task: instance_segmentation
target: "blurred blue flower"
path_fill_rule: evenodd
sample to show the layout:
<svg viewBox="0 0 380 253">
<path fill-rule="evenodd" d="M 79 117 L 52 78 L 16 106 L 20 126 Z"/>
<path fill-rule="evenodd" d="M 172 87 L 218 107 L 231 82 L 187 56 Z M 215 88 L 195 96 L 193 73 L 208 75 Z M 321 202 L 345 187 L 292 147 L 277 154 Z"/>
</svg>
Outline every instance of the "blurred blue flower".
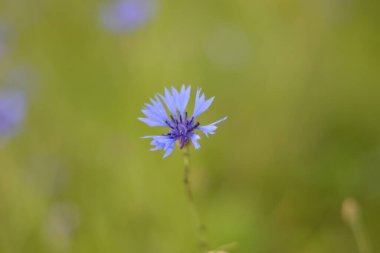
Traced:
<svg viewBox="0 0 380 253">
<path fill-rule="evenodd" d="M 0 137 L 8 137 L 14 133 L 14 132 L 22 122 L 24 118 L 25 110 L 25 94 L 18 90 L 6 90 L 4 91 L 0 91 Z"/>
<path fill-rule="evenodd" d="M 186 109 L 190 97 L 191 85 L 186 88 L 184 84 L 180 91 L 172 87 L 171 92 L 165 88 L 165 96 L 158 94 L 150 100 L 152 104 L 146 103 L 142 111 L 146 118 L 137 118 L 150 126 L 161 126 L 169 128 L 169 132 L 165 134 L 157 136 L 146 136 L 142 138 L 151 138 L 153 139 L 151 143 L 155 147 L 151 149 L 152 151 L 162 149 L 165 151 L 164 158 L 171 154 L 174 149 L 175 142 L 178 141 L 181 149 L 191 141 L 197 150 L 200 146 L 198 142 L 200 136 L 194 131 L 200 130 L 208 137 L 209 134 L 214 134 L 217 128 L 217 124 L 227 119 L 227 116 L 209 125 L 200 125 L 200 123 L 196 121 L 196 118 L 208 109 L 215 98 L 213 97 L 206 100 L 203 92 L 202 94 L 201 89 L 197 89 L 193 114 L 190 118 Z M 165 104 L 169 112 L 170 116 L 167 115 L 167 112 L 162 102 Z"/>
<path fill-rule="evenodd" d="M 155 13 L 156 6 L 153 0 L 119 0 L 111 4 L 103 7 L 101 11 L 101 17 L 103 25 L 107 28 L 111 30 L 116 32 L 127 31 L 132 31 L 141 27 L 147 23 Z"/>
</svg>

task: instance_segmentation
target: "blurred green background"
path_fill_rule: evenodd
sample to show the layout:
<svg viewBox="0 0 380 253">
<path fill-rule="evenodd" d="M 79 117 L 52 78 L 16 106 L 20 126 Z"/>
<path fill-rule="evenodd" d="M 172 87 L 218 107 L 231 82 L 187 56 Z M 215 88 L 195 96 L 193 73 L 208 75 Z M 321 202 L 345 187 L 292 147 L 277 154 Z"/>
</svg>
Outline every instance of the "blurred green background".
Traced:
<svg viewBox="0 0 380 253">
<path fill-rule="evenodd" d="M 29 252 L 115 252 L 189 253 L 197 251 L 195 230 L 182 184 L 183 162 L 180 150 L 164 160 L 162 151 L 150 152 L 149 140 L 139 139 L 143 135 L 160 134 L 161 130 L 148 127 L 137 120 L 146 101 L 165 87 L 193 84 L 192 101 L 196 87 L 202 87 L 207 97 L 216 96 L 212 108 L 201 116 L 201 122 L 212 122 L 224 116 L 229 117 L 211 138 L 202 137 L 200 151 L 191 150 L 193 187 L 201 214 L 208 227 L 209 242 L 213 247 L 232 242 L 238 242 L 233 252 L 251 253 L 256 252 L 308 253 L 327 252 L 358 252 L 353 234 L 341 217 L 341 204 L 349 196 L 356 198 L 362 209 L 362 220 L 374 252 L 380 249 L 380 126 L 380 2 L 351 0 L 189 1 L 161 0 L 154 3 L 151 11 L 131 28 L 125 25 L 116 29 L 105 24 L 102 10 L 116 2 L 96 0 L 0 0 L 0 23 L 6 28 L 1 40 L 5 48 L 0 60 L 1 87 L 5 86 L 9 73 L 20 68 L 27 73 L 27 77 L 13 81 L 27 93 L 26 115 L 17 133 L 3 141 L 0 150 L 0 253 Z"/>
</svg>

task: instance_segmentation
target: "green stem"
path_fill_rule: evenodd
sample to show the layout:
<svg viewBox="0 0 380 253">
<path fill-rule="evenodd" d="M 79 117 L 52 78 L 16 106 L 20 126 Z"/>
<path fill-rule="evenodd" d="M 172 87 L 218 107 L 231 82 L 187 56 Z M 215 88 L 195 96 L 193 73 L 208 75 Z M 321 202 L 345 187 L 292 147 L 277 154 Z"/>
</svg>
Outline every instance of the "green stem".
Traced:
<svg viewBox="0 0 380 253">
<path fill-rule="evenodd" d="M 344 220 L 345 220 L 352 231 L 357 245 L 358 247 L 359 253 L 370 253 L 372 252 L 368 238 L 365 231 L 363 222 L 362 220 L 360 206 L 355 199 L 351 198 L 347 198 L 343 203 L 342 208 L 342 215 Z"/>
<path fill-rule="evenodd" d="M 364 231 L 364 229 L 361 223 L 361 221 L 357 221 L 356 223 L 351 224 L 351 228 L 353 232 L 358 248 L 360 253 L 370 253 L 371 251 L 367 237 Z"/>
<path fill-rule="evenodd" d="M 203 252 L 210 250 L 209 249 L 206 238 L 206 227 L 201 221 L 194 199 L 190 181 L 190 158 L 189 149 L 187 145 L 183 148 L 184 160 L 184 183 L 188 200 L 190 204 L 190 207 L 192 211 L 196 225 L 198 234 L 199 244 L 200 251 Z"/>
</svg>

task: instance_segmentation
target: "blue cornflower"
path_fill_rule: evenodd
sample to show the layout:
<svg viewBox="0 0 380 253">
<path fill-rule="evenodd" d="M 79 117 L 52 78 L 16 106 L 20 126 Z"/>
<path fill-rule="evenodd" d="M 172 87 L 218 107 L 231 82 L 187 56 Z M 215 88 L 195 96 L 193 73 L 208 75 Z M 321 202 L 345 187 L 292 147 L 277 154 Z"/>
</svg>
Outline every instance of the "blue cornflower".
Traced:
<svg viewBox="0 0 380 253">
<path fill-rule="evenodd" d="M 25 115 L 25 96 L 23 92 L 16 90 L 9 90 L 5 91 L 1 91 L 0 94 L 0 138 L 8 137 L 12 135 L 19 126 L 23 120 Z"/>
<path fill-rule="evenodd" d="M 101 16 L 102 22 L 104 26 L 112 31 L 118 32 L 127 31 L 133 31 L 141 27 L 147 23 L 152 17 L 155 13 L 156 8 L 156 4 L 154 0 L 117 0 L 105 6 L 101 10 Z"/>
<path fill-rule="evenodd" d="M 199 88 L 196 94 L 194 110 L 191 117 L 186 110 L 186 108 L 190 97 L 191 85 L 186 88 L 184 84 L 179 92 L 175 87 L 171 87 L 171 92 L 165 88 L 165 95 L 158 94 L 150 100 L 152 104 L 146 103 L 142 111 L 146 118 L 137 118 L 152 127 L 157 126 L 169 127 L 169 131 L 162 135 L 146 136 L 142 138 L 151 138 L 153 139 L 151 143 L 155 147 L 151 149 L 152 151 L 162 149 L 165 151 L 164 158 L 171 154 L 174 150 L 175 142 L 178 141 L 181 149 L 191 141 L 197 150 L 200 146 L 198 142 L 200 136 L 194 131 L 200 130 L 208 137 L 209 134 L 214 134 L 214 132 L 217 128 L 217 124 L 227 119 L 227 116 L 209 125 L 202 125 L 195 119 L 208 109 L 215 98 L 213 97 L 206 100 L 204 95 Z M 162 101 L 165 104 L 170 115 L 169 117 Z"/>
</svg>

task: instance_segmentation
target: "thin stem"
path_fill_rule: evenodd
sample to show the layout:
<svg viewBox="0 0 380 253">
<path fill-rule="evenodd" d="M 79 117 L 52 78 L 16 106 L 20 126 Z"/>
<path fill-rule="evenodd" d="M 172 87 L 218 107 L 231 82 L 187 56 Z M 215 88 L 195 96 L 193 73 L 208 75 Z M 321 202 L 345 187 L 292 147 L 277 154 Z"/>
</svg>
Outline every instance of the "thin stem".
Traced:
<svg viewBox="0 0 380 253">
<path fill-rule="evenodd" d="M 199 245 L 200 251 L 203 252 L 208 251 L 209 247 L 206 240 L 206 227 L 201 221 L 194 199 L 190 181 L 190 158 L 189 149 L 187 145 L 185 145 L 183 149 L 184 159 L 184 179 L 183 181 L 184 183 L 187 196 L 193 214 L 197 229 L 198 233 Z"/>
<path fill-rule="evenodd" d="M 353 224 L 351 229 L 352 229 L 357 245 L 360 253 L 370 253 L 371 251 L 367 237 L 361 224 Z"/>
</svg>

